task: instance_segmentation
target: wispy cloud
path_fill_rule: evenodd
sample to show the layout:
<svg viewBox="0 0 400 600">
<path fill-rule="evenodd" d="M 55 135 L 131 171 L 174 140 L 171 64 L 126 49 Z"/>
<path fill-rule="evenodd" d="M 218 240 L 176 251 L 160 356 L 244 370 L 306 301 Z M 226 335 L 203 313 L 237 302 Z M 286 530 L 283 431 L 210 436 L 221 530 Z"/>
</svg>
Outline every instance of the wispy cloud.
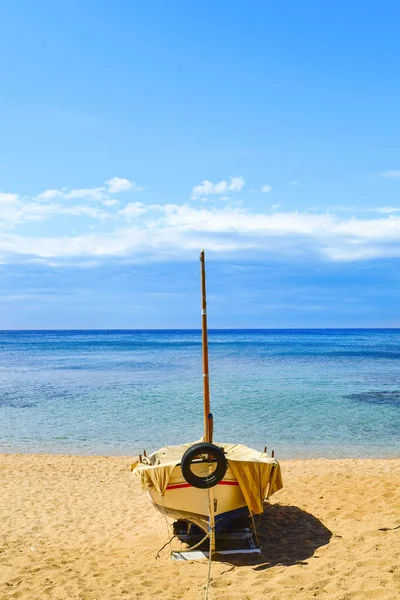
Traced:
<svg viewBox="0 0 400 600">
<path fill-rule="evenodd" d="M 122 217 L 129 221 L 145 213 L 149 210 L 143 203 L 139 202 L 130 203 L 122 209 L 118 211 L 117 216 Z"/>
<path fill-rule="evenodd" d="M 66 200 L 77 199 L 83 199 L 91 201 L 103 201 L 109 199 L 110 194 L 117 194 L 123 192 L 138 192 L 144 190 L 144 186 L 140 186 L 135 182 L 124 178 L 114 177 L 113 179 L 107 180 L 103 186 L 91 188 L 72 188 L 64 187 L 60 189 L 49 189 L 42 192 L 36 196 L 36 200 L 41 201 L 50 201 L 56 199 L 62 199 Z"/>
<path fill-rule="evenodd" d="M 292 180 L 288 183 L 292 186 L 297 187 L 301 186 L 300 185 L 300 183 L 296 180 Z"/>
<path fill-rule="evenodd" d="M 17 197 L 14 201 L 0 205 L 0 227 L 14 227 L 18 224 L 32 222 L 30 223 L 45 221 L 51 218 L 62 216 L 85 216 L 96 219 L 105 219 L 110 217 L 110 214 L 105 211 L 95 207 L 86 205 L 76 205 L 68 206 L 56 203 L 48 204 L 43 204 L 36 202 L 23 200 Z"/>
<path fill-rule="evenodd" d="M 35 196 L 23 196 L 13 193 L 0 192 L 0 227 L 14 227 L 20 223 L 38 222 L 61 216 L 84 216 L 95 219 L 104 219 L 111 218 L 113 214 L 110 209 L 119 205 L 119 201 L 109 195 L 124 192 L 133 192 L 140 191 L 144 188 L 125 178 L 114 177 L 101 186 L 92 188 L 72 188 L 64 187 L 60 189 L 48 189 Z M 96 208 L 85 203 L 99 202 L 104 208 Z M 76 200 L 84 203 L 73 204 Z"/>
<path fill-rule="evenodd" d="M 336 213 L 341 212 L 362 213 L 369 213 L 390 214 L 394 214 L 400 211 L 400 207 L 381 206 L 375 207 L 367 207 L 352 205 L 330 205 L 325 207 L 325 210 L 336 212 Z M 307 211 L 314 211 L 321 210 L 321 207 L 309 207 Z"/>
<path fill-rule="evenodd" d="M 115 199 L 114 199 L 103 200 L 102 204 L 107 207 L 117 206 L 119 205 L 119 201 Z"/>
<path fill-rule="evenodd" d="M 393 214 L 399 212 L 400 212 L 400 208 L 398 207 L 388 207 L 382 206 L 384 207 L 377 207 L 368 209 L 364 209 L 368 212 L 375 212 L 383 214 Z"/>
<path fill-rule="evenodd" d="M 261 189 L 261 192 L 265 193 L 269 193 L 268 192 L 272 191 L 272 186 L 268 185 L 263 185 Z"/>
<path fill-rule="evenodd" d="M 360 210 L 355 217 L 337 208 L 328 210 L 300 211 L 284 211 L 276 204 L 261 211 L 242 204 L 220 204 L 220 197 L 200 207 L 187 203 L 150 203 L 131 201 L 123 205 L 109 195 L 111 189 L 116 193 L 131 193 L 135 191 L 134 183 L 120 178 L 115 178 L 96 188 L 46 190 L 43 197 L 22 197 L 12 193 L 0 192 L 0 224 L 4 230 L 0 237 L 0 261 L 43 260 L 50 264 L 75 261 L 80 264 L 86 261 L 121 258 L 139 261 L 163 258 L 180 259 L 185 251 L 195 251 L 204 245 L 210 251 L 223 256 L 244 252 L 260 256 L 265 253 L 273 259 L 347 261 L 400 256 L 400 208 L 385 206 Z M 86 218 L 80 221 L 79 233 L 58 227 L 69 235 L 43 235 L 43 228 L 34 233 L 34 223 L 66 216 Z M 230 191 L 238 191 L 244 186 L 244 179 L 234 177 L 228 182 L 220 182 L 204 188 L 214 195 L 216 188 L 229 187 Z M 25 223 L 31 223 L 29 236 L 17 226 Z M 101 221 L 101 235 L 97 230 L 88 219 Z M 93 205 L 92 198 L 100 200 L 99 204 Z"/>
<path fill-rule="evenodd" d="M 308 214 L 297 212 L 285 212 L 270 214 L 252 213 L 245 209 L 236 207 L 227 207 L 223 209 L 195 209 L 188 204 L 145 205 L 141 203 L 132 203 L 119 212 L 119 216 L 127 221 L 127 226 L 102 234 L 89 234 L 74 236 L 36 238 L 12 234 L 0 235 L 0 253 L 4 256 L 36 257 L 44 259 L 76 259 L 130 257 L 134 260 L 155 259 L 161 257 L 182 258 L 182 251 L 194 251 L 203 246 L 214 253 L 231 255 L 243 251 L 254 253 L 267 252 L 273 259 L 308 257 L 333 261 L 348 261 L 391 256 L 400 256 L 400 217 L 393 216 L 373 219 L 340 219 L 328 214 Z"/>
<path fill-rule="evenodd" d="M 1 193 L 0 191 L 0 205 L 13 204 L 18 201 L 18 196 L 17 194 L 9 193 Z"/>
<path fill-rule="evenodd" d="M 380 176 L 384 178 L 400 179 L 400 170 L 391 170 L 389 171 L 388 171 L 380 173 Z"/>
<path fill-rule="evenodd" d="M 230 191 L 236 192 L 240 192 L 243 188 L 245 184 L 245 179 L 241 176 L 236 177 L 232 177 L 230 182 L 222 180 L 215 184 L 207 180 L 203 180 L 200 184 L 192 188 L 192 198 L 197 199 L 200 197 L 215 194 L 225 194 Z"/>
</svg>

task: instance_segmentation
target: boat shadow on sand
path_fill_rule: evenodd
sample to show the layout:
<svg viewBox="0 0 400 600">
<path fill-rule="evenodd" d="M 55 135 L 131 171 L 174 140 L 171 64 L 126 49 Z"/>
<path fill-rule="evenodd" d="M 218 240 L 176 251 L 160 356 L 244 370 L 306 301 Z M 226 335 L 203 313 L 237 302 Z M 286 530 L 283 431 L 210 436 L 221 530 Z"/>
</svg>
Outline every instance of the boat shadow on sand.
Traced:
<svg viewBox="0 0 400 600">
<path fill-rule="evenodd" d="M 255 520 L 258 538 L 262 548 L 262 553 L 258 555 L 244 555 L 221 556 L 221 562 L 227 562 L 235 566 L 253 566 L 254 570 L 264 570 L 278 565 L 289 566 L 300 564 L 304 564 L 307 559 L 312 557 L 317 549 L 329 543 L 333 533 L 323 525 L 321 521 L 311 514 L 295 506 L 276 504 L 266 504 L 262 515 L 257 516 Z M 217 554 L 216 561 L 220 560 Z"/>
</svg>

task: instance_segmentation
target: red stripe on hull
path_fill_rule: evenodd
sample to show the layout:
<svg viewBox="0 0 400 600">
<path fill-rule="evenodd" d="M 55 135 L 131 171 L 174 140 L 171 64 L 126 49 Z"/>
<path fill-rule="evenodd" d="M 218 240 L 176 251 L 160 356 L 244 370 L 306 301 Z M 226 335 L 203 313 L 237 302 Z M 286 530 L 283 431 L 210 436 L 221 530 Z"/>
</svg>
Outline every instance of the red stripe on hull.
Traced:
<svg viewBox="0 0 400 600">
<path fill-rule="evenodd" d="M 220 481 L 218 485 L 226 485 L 235 486 L 239 486 L 239 483 L 236 481 L 222 481 L 224 480 Z"/>
<path fill-rule="evenodd" d="M 178 484 L 167 486 L 166 490 L 170 490 L 184 488 L 193 487 L 188 483 L 181 483 L 183 484 Z M 239 486 L 238 482 L 234 481 L 221 481 L 216 485 L 222 485 Z"/>
<path fill-rule="evenodd" d="M 166 490 L 176 489 L 183 488 L 191 487 L 190 484 L 186 483 L 187 484 L 179 484 L 168 486 L 167 486 Z"/>
</svg>

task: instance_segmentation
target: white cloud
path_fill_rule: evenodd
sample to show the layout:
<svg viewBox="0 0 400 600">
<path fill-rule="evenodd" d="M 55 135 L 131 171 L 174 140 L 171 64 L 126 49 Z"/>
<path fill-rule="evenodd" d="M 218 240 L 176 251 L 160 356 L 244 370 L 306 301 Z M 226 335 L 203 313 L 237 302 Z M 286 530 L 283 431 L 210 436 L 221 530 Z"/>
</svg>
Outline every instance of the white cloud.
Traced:
<svg viewBox="0 0 400 600">
<path fill-rule="evenodd" d="M 127 257 L 136 261 L 164 258 L 181 259 L 183 254 L 190 254 L 203 247 L 216 254 L 223 256 L 246 252 L 259 256 L 264 254 L 276 260 L 302 258 L 333 261 L 365 260 L 382 257 L 400 257 L 400 219 L 399 208 L 383 206 L 359 211 L 357 218 L 337 209 L 315 212 L 284 211 L 275 205 L 262 211 L 231 203 L 215 206 L 211 204 L 197 205 L 172 203 L 168 204 L 133 202 L 121 207 L 118 201 L 110 197 L 103 186 L 95 188 L 47 190 L 45 198 L 23 197 L 9 193 L 0 193 L 0 224 L 4 228 L 0 237 L 0 262 L 19 260 L 42 260 L 52 264 L 63 264 L 67 261 L 79 264 L 110 258 Z M 42 226 L 34 236 L 35 223 L 65 217 L 86 218 L 80 222 L 80 235 L 72 231 L 71 235 L 44 236 Z M 203 193 L 214 194 L 217 188 L 229 187 L 230 191 L 238 191 L 245 181 L 241 178 L 232 178 L 230 182 L 202 183 Z M 102 198 L 99 206 L 81 201 L 96 195 Z M 24 229 L 15 230 L 21 223 L 31 223 L 29 235 L 23 235 Z M 93 233 L 98 230 L 87 219 L 100 221 L 102 234 Z M 13 232 L 4 233 L 5 227 L 14 228 Z M 60 220 L 57 231 L 63 226 Z M 73 202 L 63 202 L 67 198 Z"/>
<path fill-rule="evenodd" d="M 290 185 L 295 187 L 299 187 L 300 184 L 299 183 L 297 180 L 291 180 L 289 183 Z"/>
<path fill-rule="evenodd" d="M 78 189 L 73 189 L 66 191 L 65 189 L 60 192 L 60 197 L 67 199 L 82 199 L 97 200 L 101 201 L 105 198 L 106 194 L 104 187 L 96 187 L 98 188 Z"/>
<path fill-rule="evenodd" d="M 388 171 L 380 173 L 380 176 L 384 178 L 387 178 L 400 179 L 400 170 L 391 170 L 393 171 Z"/>
<path fill-rule="evenodd" d="M 311 256 L 332 261 L 357 260 L 390 256 L 400 256 L 400 217 L 392 216 L 373 219 L 340 219 L 329 214 L 309 214 L 297 212 L 283 212 L 271 214 L 252 213 L 242 208 L 228 206 L 222 209 L 195 209 L 189 205 L 157 204 L 147 206 L 141 203 L 131 203 L 117 214 L 129 221 L 134 219 L 135 225 L 116 229 L 102 235 L 88 234 L 69 237 L 45 237 L 35 238 L 9 234 L 0 236 L 0 253 L 56 260 L 70 258 L 88 259 L 99 257 L 131 257 L 137 260 L 159 257 L 162 249 L 163 257 L 174 258 L 182 257 L 182 251 L 194 251 L 203 246 L 215 253 L 222 254 L 240 252 L 266 252 L 273 258 Z M 92 215 L 100 218 L 104 215 L 100 214 Z"/>
<path fill-rule="evenodd" d="M 13 228 L 19 224 L 23 223 L 43 221 L 61 216 L 84 216 L 95 219 L 105 219 L 113 217 L 116 213 L 112 209 L 119 206 L 119 201 L 111 197 L 109 192 L 117 193 L 130 190 L 134 192 L 143 189 L 134 182 L 121 178 L 116 177 L 107 181 L 104 185 L 93 188 L 72 188 L 64 187 L 60 189 L 48 189 L 35 196 L 23 196 L 13 193 L 0 192 L 0 228 Z M 103 208 L 93 208 L 81 202 L 100 202 Z M 74 204 L 76 200 L 82 201 L 78 204 Z"/>
<path fill-rule="evenodd" d="M 109 200 L 109 194 L 113 194 L 130 191 L 135 192 L 143 191 L 144 187 L 138 185 L 133 181 L 123 178 L 115 177 L 106 181 L 104 185 L 93 188 L 72 188 L 64 187 L 60 189 L 52 189 L 46 190 L 37 195 L 36 200 L 41 201 L 50 201 L 56 199 L 63 199 L 67 200 L 76 199 L 83 199 L 91 201 L 102 201 Z"/>
<path fill-rule="evenodd" d="M 192 197 L 197 199 L 202 196 L 206 196 L 212 194 L 224 194 L 230 191 L 240 192 L 245 185 L 245 181 L 243 177 L 239 176 L 240 177 L 232 177 L 230 182 L 223 180 L 215 184 L 207 180 L 203 180 L 200 184 L 192 188 Z"/>
<path fill-rule="evenodd" d="M 54 189 L 50 189 L 38 194 L 37 199 L 40 201 L 46 201 L 62 197 L 63 193 L 61 190 Z"/>
<path fill-rule="evenodd" d="M 261 192 L 266 193 L 270 192 L 272 189 L 273 188 L 269 185 L 263 185 L 261 189 Z"/>
<path fill-rule="evenodd" d="M 38 201 L 37 198 L 21 197 L 15 194 L 0 194 L 0 228 L 15 228 L 18 224 L 40 222 L 64 216 L 72 216 L 77 217 L 84 216 L 95 219 L 104 219 L 111 218 L 115 213 L 85 204 L 71 204 Z M 116 204 L 119 205 L 117 201 L 109 200 L 104 202 L 106 208 L 110 208 Z"/>
<path fill-rule="evenodd" d="M 377 208 L 366 209 L 365 208 L 366 212 L 375 212 L 383 214 L 391 214 L 395 213 L 400 212 L 400 208 L 396 207 L 375 207 Z"/>
<path fill-rule="evenodd" d="M 100 209 L 91 206 L 81 205 L 77 205 L 70 207 L 59 207 L 58 214 L 61 214 L 75 216 L 87 216 L 96 219 L 106 219 L 111 217 L 110 213 Z"/>
<path fill-rule="evenodd" d="M 231 178 L 231 182 L 229 188 L 232 191 L 241 191 L 245 184 L 245 179 L 241 176 L 237 177 L 233 177 Z"/>
<path fill-rule="evenodd" d="M 17 194 L 9 193 L 4 193 L 0 192 L 0 204 L 13 204 L 17 202 L 18 202 L 19 197 Z"/>
<path fill-rule="evenodd" d="M 65 216 L 86 216 L 96 219 L 104 219 L 112 216 L 105 211 L 86 205 L 80 205 L 66 206 L 58 204 L 43 204 L 32 202 L 17 202 L 13 205 L 10 205 L 0 210 L 0 225 L 4 226 L 14 227 L 19 224 L 26 223 L 42 222 L 54 217 Z"/>
<path fill-rule="evenodd" d="M 228 185 L 226 181 L 222 181 L 214 185 L 213 183 L 207 180 L 203 180 L 200 184 L 192 188 L 192 195 L 195 197 L 211 194 L 222 193 L 227 190 Z"/>
<path fill-rule="evenodd" d="M 134 203 L 129 203 L 125 208 L 118 211 L 117 216 L 123 217 L 128 220 L 130 220 L 139 216 L 148 211 L 148 208 L 144 204 L 140 202 Z"/>
<path fill-rule="evenodd" d="M 130 191 L 136 187 L 136 183 L 132 182 L 127 179 L 118 177 L 114 177 L 106 182 L 107 188 L 110 193 L 116 193 Z"/>
<path fill-rule="evenodd" d="M 251 213 L 244 209 L 230 206 L 222 209 L 195 209 L 188 205 L 167 205 L 158 209 L 165 212 L 165 225 L 169 227 L 192 229 L 196 231 L 225 234 L 229 233 L 270 235 L 303 234 L 311 235 L 316 231 L 320 231 L 329 225 L 331 218 L 327 215 L 312 215 L 297 213 L 276 213 L 272 215 L 268 214 Z"/>
</svg>

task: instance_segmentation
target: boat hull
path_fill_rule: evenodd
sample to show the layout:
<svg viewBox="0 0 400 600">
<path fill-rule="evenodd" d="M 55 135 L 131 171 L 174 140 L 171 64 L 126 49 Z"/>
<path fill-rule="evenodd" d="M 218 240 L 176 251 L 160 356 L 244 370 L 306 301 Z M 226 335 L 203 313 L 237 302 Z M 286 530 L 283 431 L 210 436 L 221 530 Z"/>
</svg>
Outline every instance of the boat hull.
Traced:
<svg viewBox="0 0 400 600">
<path fill-rule="evenodd" d="M 207 532 L 209 528 L 209 512 L 210 502 L 214 501 L 215 526 L 216 534 L 232 520 L 249 515 L 249 511 L 239 485 L 229 466 L 223 479 L 211 489 L 199 489 L 187 483 L 182 474 L 181 467 L 176 465 L 163 496 L 153 489 L 149 491 L 150 498 L 158 510 L 168 517 L 175 520 L 183 520 L 193 524 Z M 193 465 L 193 472 L 200 476 L 204 476 L 204 472 L 207 467 L 203 465 Z"/>
</svg>

